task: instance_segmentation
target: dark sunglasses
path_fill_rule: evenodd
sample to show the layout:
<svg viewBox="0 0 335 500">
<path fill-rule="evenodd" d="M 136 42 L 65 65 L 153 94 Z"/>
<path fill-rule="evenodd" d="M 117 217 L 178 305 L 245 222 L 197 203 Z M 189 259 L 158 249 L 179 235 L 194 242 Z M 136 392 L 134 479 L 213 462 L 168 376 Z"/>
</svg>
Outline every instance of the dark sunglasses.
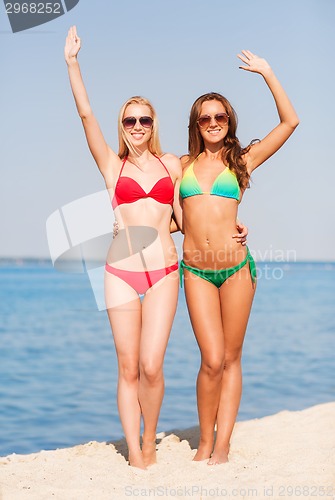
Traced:
<svg viewBox="0 0 335 500">
<path fill-rule="evenodd" d="M 211 116 L 209 115 L 204 115 L 199 117 L 197 121 L 200 127 L 203 128 L 207 128 L 210 126 L 212 118 L 214 118 L 214 119 L 218 125 L 222 127 L 226 125 L 229 121 L 229 115 L 225 113 L 219 113 Z"/>
<path fill-rule="evenodd" d="M 129 130 L 133 128 L 135 125 L 138 120 L 140 124 L 140 125 L 144 127 L 145 128 L 150 128 L 153 124 L 153 120 L 150 116 L 145 116 L 138 118 L 131 116 L 132 117 L 127 117 L 123 119 L 122 123 L 124 127 L 124 128 Z"/>
</svg>

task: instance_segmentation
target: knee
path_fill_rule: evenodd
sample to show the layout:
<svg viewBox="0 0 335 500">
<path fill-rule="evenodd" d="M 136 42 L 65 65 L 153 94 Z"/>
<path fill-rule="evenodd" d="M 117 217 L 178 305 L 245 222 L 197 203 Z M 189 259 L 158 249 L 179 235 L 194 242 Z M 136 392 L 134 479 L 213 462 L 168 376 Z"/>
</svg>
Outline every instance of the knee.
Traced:
<svg viewBox="0 0 335 500">
<path fill-rule="evenodd" d="M 125 381 L 126 383 L 131 384 L 137 383 L 139 379 L 139 369 L 138 364 L 137 364 L 126 363 L 119 366 L 119 377 Z"/>
<path fill-rule="evenodd" d="M 223 373 L 224 365 L 224 360 L 219 358 L 210 358 L 206 359 L 202 359 L 201 368 L 201 369 L 206 375 L 212 379 L 214 379 L 221 378 Z"/>
<path fill-rule="evenodd" d="M 238 351 L 225 353 L 224 362 L 224 370 L 226 371 L 230 369 L 235 367 L 239 367 L 241 364 L 241 352 L 240 350 Z"/>
<path fill-rule="evenodd" d="M 140 377 L 145 379 L 148 384 L 153 385 L 160 381 L 163 376 L 163 371 L 162 366 L 152 362 L 144 362 L 140 364 Z"/>
</svg>

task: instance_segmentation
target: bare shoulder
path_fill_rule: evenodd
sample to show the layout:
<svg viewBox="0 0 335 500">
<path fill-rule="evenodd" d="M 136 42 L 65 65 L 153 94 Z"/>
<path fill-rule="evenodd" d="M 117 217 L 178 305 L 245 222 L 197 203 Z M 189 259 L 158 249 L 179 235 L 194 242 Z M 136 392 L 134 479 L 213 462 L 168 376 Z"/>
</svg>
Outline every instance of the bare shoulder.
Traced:
<svg viewBox="0 0 335 500">
<path fill-rule="evenodd" d="M 190 164 L 191 163 L 191 159 L 189 155 L 184 155 L 180 158 L 182 169 L 183 172 Z"/>
<path fill-rule="evenodd" d="M 161 158 L 162 161 L 168 169 L 170 173 L 174 174 L 178 178 L 181 174 L 182 168 L 180 159 L 176 156 L 172 154 L 168 153 L 165 153 Z"/>
</svg>

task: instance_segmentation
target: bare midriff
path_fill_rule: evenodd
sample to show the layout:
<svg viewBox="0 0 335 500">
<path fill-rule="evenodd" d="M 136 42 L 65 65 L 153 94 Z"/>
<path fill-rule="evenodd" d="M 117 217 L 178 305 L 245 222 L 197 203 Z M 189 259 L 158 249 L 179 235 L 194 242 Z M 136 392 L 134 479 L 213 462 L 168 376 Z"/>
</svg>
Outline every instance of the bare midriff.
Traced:
<svg viewBox="0 0 335 500">
<path fill-rule="evenodd" d="M 237 242 L 232 236 L 237 233 L 236 222 L 238 206 L 238 202 L 234 199 L 227 198 L 208 194 L 203 194 L 183 199 L 183 226 L 184 230 L 183 259 L 186 265 L 202 269 L 212 269 L 217 270 L 235 266 L 241 262 L 246 256 L 246 249 L 242 244 Z"/>
<path fill-rule="evenodd" d="M 161 269 L 172 265 L 176 263 L 178 259 L 177 251 L 170 233 L 171 209 L 171 205 L 159 203 L 151 198 L 143 198 L 133 203 L 123 204 L 115 209 L 115 216 L 119 226 L 118 234 L 113 241 L 109 250 L 107 258 L 107 262 L 111 265 L 120 269 L 137 271 Z"/>
</svg>

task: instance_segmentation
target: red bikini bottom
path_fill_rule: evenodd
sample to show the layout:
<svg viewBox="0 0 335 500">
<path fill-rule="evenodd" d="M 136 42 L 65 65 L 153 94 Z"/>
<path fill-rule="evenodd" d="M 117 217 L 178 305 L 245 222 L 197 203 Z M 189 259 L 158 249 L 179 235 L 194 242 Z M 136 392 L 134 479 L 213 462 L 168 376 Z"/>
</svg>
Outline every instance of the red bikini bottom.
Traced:
<svg viewBox="0 0 335 500">
<path fill-rule="evenodd" d="M 155 270 L 145 271 L 131 271 L 118 269 L 109 265 L 110 264 L 106 263 L 105 268 L 107 272 L 120 278 L 135 290 L 139 294 L 145 294 L 148 290 L 150 288 L 164 277 L 178 269 L 178 261 L 172 265 L 165 268 Z"/>
</svg>

